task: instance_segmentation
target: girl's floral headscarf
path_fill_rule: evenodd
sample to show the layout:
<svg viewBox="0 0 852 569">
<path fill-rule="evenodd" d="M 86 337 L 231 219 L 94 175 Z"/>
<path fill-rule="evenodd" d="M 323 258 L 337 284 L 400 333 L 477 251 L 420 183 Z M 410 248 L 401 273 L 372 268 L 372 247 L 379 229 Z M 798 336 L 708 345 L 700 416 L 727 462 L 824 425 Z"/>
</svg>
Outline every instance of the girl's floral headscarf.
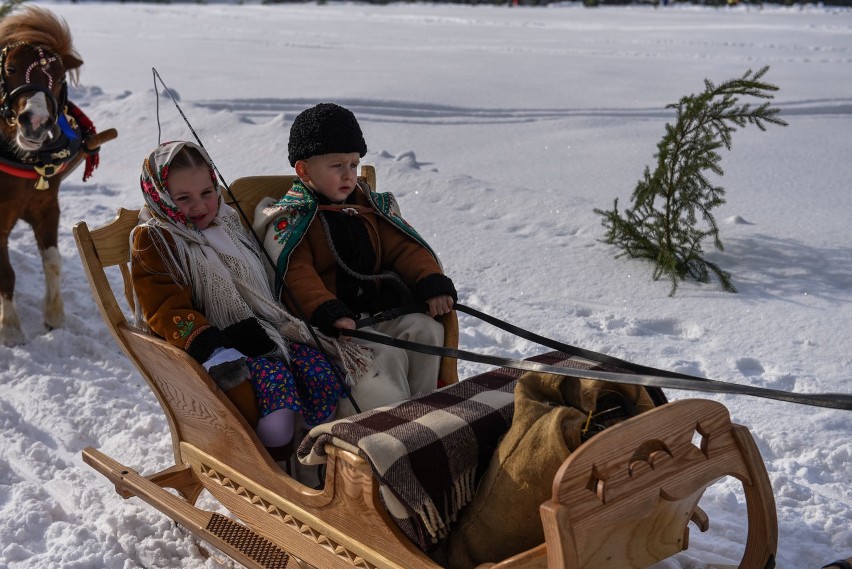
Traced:
<svg viewBox="0 0 852 569">
<path fill-rule="evenodd" d="M 172 200 L 168 191 L 168 177 L 171 164 L 175 157 L 184 149 L 191 148 L 197 151 L 205 161 L 209 170 L 213 184 L 219 198 L 219 204 L 221 209 L 221 190 L 211 161 L 205 150 L 195 143 L 183 141 L 174 141 L 161 144 L 143 162 L 140 184 L 146 205 L 152 216 L 167 222 L 197 231 L 197 227 L 189 221 Z"/>
</svg>

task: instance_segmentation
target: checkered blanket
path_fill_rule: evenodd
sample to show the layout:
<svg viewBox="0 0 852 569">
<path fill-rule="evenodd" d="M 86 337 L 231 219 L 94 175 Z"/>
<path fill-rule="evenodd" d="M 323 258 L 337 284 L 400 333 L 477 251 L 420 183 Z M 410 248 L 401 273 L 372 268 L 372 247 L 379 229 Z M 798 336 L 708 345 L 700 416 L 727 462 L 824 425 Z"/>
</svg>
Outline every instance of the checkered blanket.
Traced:
<svg viewBox="0 0 852 569">
<path fill-rule="evenodd" d="M 389 513 L 405 534 L 425 552 L 448 534 L 448 528 L 462 507 L 472 500 L 477 479 L 487 467 L 500 439 L 510 427 L 514 409 L 513 396 L 516 381 L 522 371 L 500 368 L 465 380 L 434 392 L 388 407 L 384 407 L 314 427 L 301 444 L 296 455 L 304 464 L 322 464 L 328 459 L 324 447 L 329 443 L 357 454 L 368 460 L 379 483 L 380 493 Z M 590 367 L 568 359 L 564 353 L 553 352 L 529 359 L 542 363 L 575 367 Z"/>
</svg>

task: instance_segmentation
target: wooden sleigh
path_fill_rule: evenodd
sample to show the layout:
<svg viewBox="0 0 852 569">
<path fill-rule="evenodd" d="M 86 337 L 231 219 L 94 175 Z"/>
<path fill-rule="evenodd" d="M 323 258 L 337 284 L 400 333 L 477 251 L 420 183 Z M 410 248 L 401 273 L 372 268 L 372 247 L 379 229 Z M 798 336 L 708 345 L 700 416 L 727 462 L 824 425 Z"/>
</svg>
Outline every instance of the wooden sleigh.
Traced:
<svg viewBox="0 0 852 569">
<path fill-rule="evenodd" d="M 324 488 L 315 491 L 292 478 L 270 457 L 251 428 L 200 365 L 185 352 L 127 322 L 104 269 L 119 267 L 125 298 L 132 309 L 133 301 L 129 270 L 128 234 L 137 221 L 137 211 L 121 209 L 113 222 L 91 231 L 84 221 L 75 226 L 74 235 L 96 303 L 113 336 L 153 390 L 169 422 L 175 465 L 160 472 L 143 475 L 89 446 L 82 452 L 84 461 L 111 480 L 120 496 L 140 498 L 248 568 L 351 568 L 422 569 L 441 567 L 404 536 L 382 506 L 370 464 L 357 454 L 329 445 Z M 497 563 L 480 564 L 479 569 L 575 568 L 580 569 L 626 569 L 646 567 L 687 548 L 690 520 L 706 531 L 708 519 L 697 505 L 706 488 L 728 475 L 741 481 L 747 506 L 748 533 L 740 569 L 772 569 L 777 545 L 777 522 L 772 491 L 760 454 L 747 428 L 732 423 L 723 405 L 709 400 L 689 399 L 669 403 L 609 428 L 589 439 L 563 463 L 553 481 L 552 498 L 539 507 L 547 539 L 538 546 Z M 280 196 L 292 183 L 291 175 L 239 178 L 231 187 L 246 214 L 252 216 L 255 204 L 265 195 Z M 207 490 L 232 516 L 203 510 L 194 505 L 202 490 Z M 375 170 L 365 165 L 361 175 L 375 188 Z"/>
</svg>

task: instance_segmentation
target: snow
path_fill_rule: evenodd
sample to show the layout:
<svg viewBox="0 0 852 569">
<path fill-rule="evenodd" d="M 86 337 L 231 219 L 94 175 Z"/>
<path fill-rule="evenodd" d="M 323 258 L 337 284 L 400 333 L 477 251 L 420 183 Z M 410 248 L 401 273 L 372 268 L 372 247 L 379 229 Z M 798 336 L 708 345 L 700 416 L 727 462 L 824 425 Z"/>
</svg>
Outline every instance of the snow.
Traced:
<svg viewBox="0 0 852 569">
<path fill-rule="evenodd" d="M 170 99 L 161 97 L 157 108 L 151 68 L 159 70 L 227 181 L 245 175 L 291 173 L 285 154 L 289 124 L 299 111 L 320 101 L 334 101 L 355 111 L 370 147 L 364 162 L 377 166 L 379 190 L 395 191 L 404 213 L 437 250 L 466 304 L 562 341 L 650 365 L 736 383 L 803 392 L 850 392 L 852 308 L 851 193 L 852 165 L 852 11 L 819 7 L 634 7 L 587 9 L 575 3 L 541 8 L 440 5 L 294 4 L 290 5 L 42 3 L 68 20 L 86 65 L 71 96 L 101 128 L 117 127 L 120 137 L 104 146 L 95 178 L 83 184 L 78 170 L 62 185 L 60 243 L 67 325 L 46 333 L 42 325 L 43 276 L 31 230 L 20 222 L 8 242 L 17 277 L 16 302 L 29 342 L 0 352 L 0 568 L 220 568 L 234 565 L 220 553 L 206 559 L 194 538 L 138 499 L 121 500 L 107 480 L 81 461 L 81 449 L 91 445 L 146 474 L 169 466 L 172 457 L 168 427 L 155 398 L 107 332 L 91 297 L 70 230 L 81 219 L 95 227 L 110 220 L 119 206 L 139 207 L 138 173 L 142 159 L 158 142 L 158 112 L 164 140 L 191 137 Z M 770 64 L 768 80 L 780 86 L 776 102 L 790 126 L 738 131 L 722 163 L 728 202 L 716 212 L 725 249 L 707 256 L 731 272 L 739 294 L 723 293 L 717 284 L 683 283 L 673 298 L 667 281 L 652 281 L 650 264 L 615 258 L 616 250 L 601 242 L 604 231 L 592 209 L 627 203 L 672 114 L 664 106 L 703 89 L 704 78 L 718 82 Z M 671 399 L 698 396 L 719 400 L 755 437 L 775 491 L 779 526 L 778 568 L 806 569 L 852 554 L 852 413 L 755 398 L 668 391 Z M 738 483 L 729 479 L 709 489 L 702 503 L 712 522 L 708 534 L 692 530 L 689 549 L 659 567 L 702 567 L 702 559 L 736 563 L 745 535 L 746 511 Z M 510 357 L 527 357 L 544 349 L 462 316 L 461 348 Z M 461 364 L 464 377 L 481 369 Z"/>
</svg>

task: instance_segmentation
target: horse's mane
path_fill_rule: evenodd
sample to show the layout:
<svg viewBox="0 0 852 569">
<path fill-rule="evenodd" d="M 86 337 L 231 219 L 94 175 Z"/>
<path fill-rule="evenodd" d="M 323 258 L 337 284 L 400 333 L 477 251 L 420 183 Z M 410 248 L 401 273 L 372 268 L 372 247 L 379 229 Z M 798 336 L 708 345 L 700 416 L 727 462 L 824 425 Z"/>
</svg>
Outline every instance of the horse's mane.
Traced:
<svg viewBox="0 0 852 569">
<path fill-rule="evenodd" d="M 66 22 L 50 11 L 39 7 L 29 6 L 24 8 L 19 12 L 7 16 L 0 21 L 0 45 L 7 45 L 18 42 L 26 42 L 47 47 L 61 57 L 74 82 L 76 83 L 80 66 L 83 62 L 73 45 L 72 37 Z"/>
</svg>

